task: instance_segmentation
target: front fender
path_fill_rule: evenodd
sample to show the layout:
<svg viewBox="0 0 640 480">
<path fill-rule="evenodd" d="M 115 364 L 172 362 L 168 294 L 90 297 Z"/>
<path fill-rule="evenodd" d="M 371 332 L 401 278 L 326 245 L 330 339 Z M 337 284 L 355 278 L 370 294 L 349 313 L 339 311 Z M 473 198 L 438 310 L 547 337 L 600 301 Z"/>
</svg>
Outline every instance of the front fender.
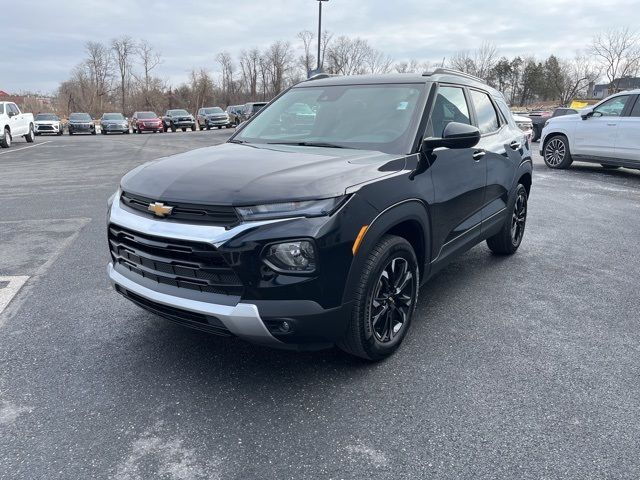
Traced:
<svg viewBox="0 0 640 480">
<path fill-rule="evenodd" d="M 352 300 L 364 265 L 371 251 L 382 237 L 387 233 L 394 233 L 394 228 L 398 228 L 401 224 L 408 225 L 409 230 L 415 237 L 413 244 L 420 267 L 421 274 L 423 279 L 428 277 L 431 258 L 430 218 L 428 206 L 422 201 L 418 199 L 410 199 L 398 203 L 381 212 L 369 225 L 356 253 L 350 268 L 345 287 L 343 302 L 348 302 Z"/>
</svg>

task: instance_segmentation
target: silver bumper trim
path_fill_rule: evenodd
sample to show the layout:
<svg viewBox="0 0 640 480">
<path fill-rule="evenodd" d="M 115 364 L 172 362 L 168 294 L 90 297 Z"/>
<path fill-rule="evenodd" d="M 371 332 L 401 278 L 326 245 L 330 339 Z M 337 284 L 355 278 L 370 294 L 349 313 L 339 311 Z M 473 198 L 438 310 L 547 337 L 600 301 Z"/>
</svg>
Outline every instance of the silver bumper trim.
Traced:
<svg viewBox="0 0 640 480">
<path fill-rule="evenodd" d="M 251 342 L 265 345 L 281 347 L 285 345 L 270 334 L 260 316 L 256 305 L 244 303 L 239 303 L 235 306 L 230 306 L 208 303 L 160 293 L 138 284 L 119 273 L 113 267 L 110 262 L 107 269 L 111 284 L 119 286 L 149 300 L 165 305 L 193 312 L 217 317 L 232 334 Z"/>
<path fill-rule="evenodd" d="M 296 217 L 260 221 L 244 222 L 228 230 L 223 227 L 204 225 L 197 225 L 171 222 L 170 220 L 161 220 L 132 213 L 124 209 L 120 204 L 120 191 L 118 191 L 110 208 L 109 221 L 123 227 L 146 234 L 175 239 L 208 243 L 216 247 L 220 247 L 225 243 L 240 234 L 264 225 L 282 222 L 296 219 Z"/>
</svg>

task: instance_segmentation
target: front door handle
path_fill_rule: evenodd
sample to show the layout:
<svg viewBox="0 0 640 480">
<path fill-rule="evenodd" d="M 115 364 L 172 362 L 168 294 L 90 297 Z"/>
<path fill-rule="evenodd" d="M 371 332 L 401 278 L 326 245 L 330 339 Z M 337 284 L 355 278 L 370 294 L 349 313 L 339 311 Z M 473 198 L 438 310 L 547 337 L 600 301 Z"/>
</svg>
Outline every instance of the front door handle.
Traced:
<svg viewBox="0 0 640 480">
<path fill-rule="evenodd" d="M 474 160 L 474 161 L 478 162 L 479 161 L 486 155 L 486 151 L 482 150 L 478 150 L 474 152 L 472 156 Z"/>
<path fill-rule="evenodd" d="M 519 150 L 521 147 L 521 143 L 517 141 L 514 141 L 509 144 L 510 148 L 514 150 Z"/>
<path fill-rule="evenodd" d="M 607 123 L 607 126 L 617 126 L 617 123 Z"/>
</svg>

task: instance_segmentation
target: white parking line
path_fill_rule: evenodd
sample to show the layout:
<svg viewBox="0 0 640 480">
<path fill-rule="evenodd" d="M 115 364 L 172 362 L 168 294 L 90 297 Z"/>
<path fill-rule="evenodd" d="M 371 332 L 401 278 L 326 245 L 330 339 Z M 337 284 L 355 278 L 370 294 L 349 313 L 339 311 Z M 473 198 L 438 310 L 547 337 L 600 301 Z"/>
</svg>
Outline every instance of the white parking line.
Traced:
<svg viewBox="0 0 640 480">
<path fill-rule="evenodd" d="M 0 276 L 0 314 L 1 314 L 29 278 L 28 276 Z"/>
<path fill-rule="evenodd" d="M 26 146 L 21 148 L 15 149 L 9 149 L 0 153 L 0 155 L 17 152 L 25 149 L 34 148 L 52 142 L 50 139 L 49 141 L 45 141 L 34 145 Z"/>
</svg>

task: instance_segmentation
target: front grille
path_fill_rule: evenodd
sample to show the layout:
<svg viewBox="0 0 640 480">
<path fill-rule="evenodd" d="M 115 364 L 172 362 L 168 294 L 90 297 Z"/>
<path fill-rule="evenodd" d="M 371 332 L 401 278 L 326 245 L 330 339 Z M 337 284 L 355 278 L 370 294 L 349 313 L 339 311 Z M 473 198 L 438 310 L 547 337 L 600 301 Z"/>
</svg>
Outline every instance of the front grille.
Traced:
<svg viewBox="0 0 640 480">
<path fill-rule="evenodd" d="M 230 332 L 218 318 L 161 304 L 145 298 L 116 285 L 116 290 L 121 294 L 142 308 L 162 317 L 172 321 L 183 325 L 210 333 L 223 336 L 231 336 Z"/>
<path fill-rule="evenodd" d="M 51 125 L 38 125 L 38 130 L 44 130 L 53 131 L 54 129 L 55 128 Z"/>
<path fill-rule="evenodd" d="M 191 119 L 187 117 L 182 117 L 184 118 L 180 118 L 176 121 L 183 122 L 191 122 Z"/>
<path fill-rule="evenodd" d="M 108 234 L 110 249 L 114 264 L 118 264 L 136 274 L 161 284 L 203 292 L 240 297 L 243 291 L 242 282 L 215 247 L 209 244 L 153 236 L 135 232 L 111 223 Z"/>
<path fill-rule="evenodd" d="M 232 227 L 238 224 L 240 220 L 234 208 L 230 206 L 221 206 L 199 205 L 174 202 L 166 202 L 167 207 L 172 205 L 173 209 L 170 216 L 171 220 L 183 221 L 191 223 L 201 223 L 214 226 Z M 148 210 L 150 204 L 154 203 L 158 200 L 132 194 L 124 191 L 121 196 L 121 202 L 128 207 L 143 213 L 151 217 L 156 217 L 153 213 Z"/>
</svg>

